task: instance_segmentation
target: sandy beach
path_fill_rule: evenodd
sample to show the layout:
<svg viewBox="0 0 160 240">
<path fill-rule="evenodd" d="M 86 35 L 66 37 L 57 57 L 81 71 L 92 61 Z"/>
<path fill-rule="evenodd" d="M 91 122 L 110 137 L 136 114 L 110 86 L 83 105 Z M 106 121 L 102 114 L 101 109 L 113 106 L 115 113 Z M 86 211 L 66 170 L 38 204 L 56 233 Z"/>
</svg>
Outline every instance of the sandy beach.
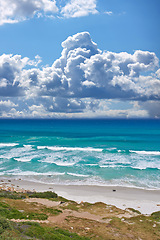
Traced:
<svg viewBox="0 0 160 240">
<path fill-rule="evenodd" d="M 101 202 L 121 208 L 119 209 L 133 208 L 139 211 L 143 214 L 150 214 L 157 211 L 160 211 L 160 190 L 146 190 L 135 188 L 122 187 L 100 186 L 73 185 L 61 185 L 47 184 L 35 182 L 27 181 L 20 179 L 19 180 L 8 178 L 0 178 L 1 183 L 1 187 L 5 187 L 6 188 L 11 187 L 17 190 L 23 190 L 23 191 L 27 190 L 40 192 L 41 191 L 55 191 L 58 195 L 77 202 L 81 202 L 81 201 L 90 203 Z"/>
</svg>

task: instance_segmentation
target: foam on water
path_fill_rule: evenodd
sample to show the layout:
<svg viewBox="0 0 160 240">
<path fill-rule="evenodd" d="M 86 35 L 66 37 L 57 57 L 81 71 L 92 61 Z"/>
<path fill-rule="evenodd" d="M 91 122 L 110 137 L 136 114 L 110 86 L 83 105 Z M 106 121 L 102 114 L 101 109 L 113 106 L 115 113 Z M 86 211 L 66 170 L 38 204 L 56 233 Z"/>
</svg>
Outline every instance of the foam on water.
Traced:
<svg viewBox="0 0 160 240">
<path fill-rule="evenodd" d="M 29 151 L 30 149 L 24 147 L 21 147 L 17 148 L 13 148 L 10 150 L 8 152 L 8 150 L 1 156 L 4 158 L 11 159 L 9 158 L 19 157 L 26 153 L 28 153 L 28 149 Z"/>
<path fill-rule="evenodd" d="M 18 169 L 19 170 L 15 169 L 11 171 L 6 171 L 6 174 L 15 176 L 19 175 L 17 176 L 33 176 L 31 177 L 36 176 L 60 176 L 65 175 L 65 172 L 62 173 L 58 172 L 48 172 L 50 171 L 46 172 L 42 172 L 28 171 L 22 171 Z"/>
<path fill-rule="evenodd" d="M 23 145 L 23 147 L 29 150 L 31 150 L 33 146 L 34 145 Z"/>
<path fill-rule="evenodd" d="M 72 166 L 76 164 L 75 162 L 71 162 L 57 161 L 46 159 L 42 160 L 37 160 L 40 162 L 48 163 L 57 165 L 58 166 Z"/>
<path fill-rule="evenodd" d="M 96 148 L 88 147 L 84 148 L 78 147 L 67 147 L 51 146 L 37 146 L 37 149 L 48 149 L 54 151 L 77 151 L 92 152 L 102 152 L 103 150 L 104 149 Z"/>
<path fill-rule="evenodd" d="M 133 164 L 132 168 L 137 169 L 143 170 L 146 169 L 160 169 L 160 162 L 153 162 L 143 161 L 139 161 L 141 162 L 137 162 L 134 166 Z"/>
<path fill-rule="evenodd" d="M 109 120 L 102 121 L 98 120 L 94 121 L 51 121 L 39 120 L 17 121 L 15 125 L 13 121 L 7 125 L 6 121 L 0 124 L 0 175 L 20 176 L 25 179 L 29 178 L 34 180 L 64 184 L 110 185 L 131 186 L 149 188 L 160 188 L 160 122 L 144 121 L 123 121 L 119 120 L 115 121 Z M 6 133 L 4 128 L 6 126 Z"/>
<path fill-rule="evenodd" d="M 87 166 L 92 166 L 90 167 L 95 166 L 100 166 L 97 164 L 84 164 Z"/>
<path fill-rule="evenodd" d="M 72 166 L 76 164 L 72 162 L 53 162 L 58 166 Z"/>
<path fill-rule="evenodd" d="M 101 165 L 98 167 L 103 168 L 117 168 L 117 166 L 113 164 L 111 165 Z"/>
<path fill-rule="evenodd" d="M 33 150 L 33 145 L 23 145 L 23 147 L 17 147 L 16 149 L 14 144 L 13 148 L 8 151 L 1 153 L 1 158 L 6 159 L 10 159 L 12 158 L 17 161 L 22 162 L 30 162 L 32 159 L 37 158 L 39 162 L 43 163 L 53 163 L 58 166 L 73 166 L 79 162 L 84 162 L 85 165 L 90 167 L 97 166 L 101 168 L 116 167 L 130 167 L 134 169 L 141 169 L 139 170 L 150 168 L 155 168 L 160 169 L 160 160 L 157 161 L 153 158 L 159 155 L 160 152 L 156 151 L 140 151 L 130 150 L 128 155 L 125 150 L 118 150 L 115 152 L 110 152 L 111 148 L 104 152 L 100 149 L 90 147 L 84 148 L 63 147 L 59 147 L 55 146 L 56 147 L 37 146 L 37 150 Z M 90 157 L 96 157 L 96 163 L 85 163 L 86 159 Z M 43 152 L 39 152 L 40 149 L 46 150 L 48 149 L 54 151 L 50 153 L 45 151 Z M 76 151 L 80 151 L 77 156 Z M 85 153 L 90 154 L 85 156 Z M 8 146 L 12 146 L 9 143 Z"/>
<path fill-rule="evenodd" d="M 7 147 L 13 147 L 18 145 L 18 143 L 0 143 L 0 148 Z"/>
<path fill-rule="evenodd" d="M 160 151 L 138 151 L 130 150 L 131 153 L 134 153 L 142 155 L 160 155 Z"/>
<path fill-rule="evenodd" d="M 28 158 L 30 157 L 21 157 L 19 158 L 14 158 L 14 160 L 21 162 L 30 162 L 32 159 L 32 157 Z"/>
<path fill-rule="evenodd" d="M 67 172 L 67 174 L 73 176 L 78 177 L 82 177 L 85 178 L 90 176 L 88 175 L 80 174 Z"/>
</svg>

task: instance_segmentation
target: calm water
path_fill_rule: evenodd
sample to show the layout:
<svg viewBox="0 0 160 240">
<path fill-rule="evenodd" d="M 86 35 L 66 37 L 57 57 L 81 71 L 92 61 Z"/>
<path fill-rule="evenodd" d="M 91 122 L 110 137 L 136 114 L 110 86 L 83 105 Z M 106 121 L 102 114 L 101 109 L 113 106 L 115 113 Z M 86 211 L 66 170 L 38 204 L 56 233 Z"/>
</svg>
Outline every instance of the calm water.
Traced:
<svg viewBox="0 0 160 240">
<path fill-rule="evenodd" d="M 0 175 L 11 176 L 18 178 L 28 179 L 41 182 L 51 182 L 61 184 L 75 184 L 110 185 L 131 186 L 145 188 L 156 188 L 160 189 L 160 120 L 0 120 Z"/>
</svg>

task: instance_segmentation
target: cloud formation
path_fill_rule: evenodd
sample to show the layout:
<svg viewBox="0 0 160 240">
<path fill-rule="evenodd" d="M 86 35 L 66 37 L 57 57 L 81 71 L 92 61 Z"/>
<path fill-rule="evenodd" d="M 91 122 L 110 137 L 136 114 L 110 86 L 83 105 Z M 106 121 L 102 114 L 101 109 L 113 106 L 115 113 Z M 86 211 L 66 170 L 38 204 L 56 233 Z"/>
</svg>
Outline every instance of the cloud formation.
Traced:
<svg viewBox="0 0 160 240">
<path fill-rule="evenodd" d="M 36 55 L 35 60 L 31 60 L 28 58 L 27 57 L 23 58 L 22 59 L 20 55 L 4 54 L 0 56 L 0 96 L 8 96 L 10 97 L 15 96 L 20 96 L 25 95 L 24 91 L 26 87 L 27 87 L 25 82 L 22 83 L 21 81 L 21 77 L 22 77 L 25 71 L 24 69 L 27 65 L 30 66 L 37 66 L 37 64 L 41 61 L 39 56 L 37 56 Z"/>
<path fill-rule="evenodd" d="M 46 14 L 54 14 L 59 11 L 56 5 L 56 1 L 54 0 L 3 0 L 1 1 L 0 2 L 0 25 L 4 24 L 5 23 L 15 23 L 26 20 L 26 19 L 31 18 L 37 14 L 37 13 Z"/>
<path fill-rule="evenodd" d="M 0 25 L 2 25 L 6 23 L 17 23 L 26 20 L 35 16 L 40 17 L 44 16 L 47 17 L 57 17 L 55 16 L 67 18 L 80 17 L 86 16 L 90 14 L 95 14 L 99 12 L 96 9 L 96 0 L 71 0 L 67 1 L 65 6 L 62 7 L 59 2 L 59 0 L 6 0 L 1 0 L 0 3 Z"/>
<path fill-rule="evenodd" d="M 72 18 L 86 16 L 90 14 L 94 14 L 98 13 L 97 9 L 96 8 L 96 0 L 70 0 L 61 10 L 62 17 L 63 16 L 67 18 Z"/>
<path fill-rule="evenodd" d="M 104 14 L 106 14 L 110 16 L 114 13 L 111 11 L 105 11 Z"/>
<path fill-rule="evenodd" d="M 40 68 L 38 66 L 41 60 L 38 55 L 32 61 L 28 58 L 23 58 L 19 55 L 4 55 L 0 56 L 0 97 L 12 98 L 14 106 L 12 104 L 12 113 L 16 109 L 20 112 L 27 113 L 32 112 L 34 116 L 41 115 L 46 116 L 56 113 L 81 113 L 98 111 L 98 109 L 103 109 L 103 111 L 110 111 L 105 109 L 102 99 L 110 100 L 117 99 L 120 101 L 139 101 L 139 108 L 133 107 L 132 112 L 130 109 L 130 116 L 137 111 L 145 116 L 149 115 L 156 116 L 156 110 L 152 112 L 145 102 L 155 102 L 155 110 L 160 100 L 160 77 L 159 60 L 153 52 L 138 50 L 131 54 L 125 52 L 117 53 L 99 50 L 97 44 L 93 42 L 88 32 L 81 32 L 67 38 L 62 44 L 63 49 L 60 58 L 55 61 L 52 65 Z M 129 114 L 125 111 L 121 110 L 121 114 Z M 8 101 L 8 99 L 3 99 L 3 101 Z M 13 99 L 17 99 L 15 103 Z"/>
<path fill-rule="evenodd" d="M 39 95 L 58 96 L 72 98 L 86 98 L 90 97 L 100 99 L 112 99 L 119 98 L 117 99 L 151 100 L 159 100 L 160 96 L 160 88 L 159 86 L 160 82 L 158 72 L 154 72 L 159 67 L 159 61 L 154 52 L 136 50 L 133 55 L 123 52 L 119 53 L 109 52 L 102 52 L 98 49 L 97 44 L 92 41 L 88 32 L 82 32 L 69 37 L 62 44 L 63 50 L 60 58 L 55 61 L 51 67 L 44 68 L 41 70 L 34 69 L 38 82 L 37 94 Z"/>
</svg>

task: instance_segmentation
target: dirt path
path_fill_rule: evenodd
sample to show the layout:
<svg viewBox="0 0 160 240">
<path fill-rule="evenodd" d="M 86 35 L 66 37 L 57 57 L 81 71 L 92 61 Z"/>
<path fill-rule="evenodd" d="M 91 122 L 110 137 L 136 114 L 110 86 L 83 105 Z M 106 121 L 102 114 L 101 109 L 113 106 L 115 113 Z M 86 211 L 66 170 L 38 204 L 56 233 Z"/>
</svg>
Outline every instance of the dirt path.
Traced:
<svg viewBox="0 0 160 240">
<path fill-rule="evenodd" d="M 47 199 L 39 198 L 28 198 L 24 200 L 25 202 L 34 203 L 34 202 L 40 204 L 44 205 L 49 208 L 51 207 L 55 207 L 60 205 L 60 202 L 52 201 Z"/>
<path fill-rule="evenodd" d="M 90 212 L 79 212 L 71 210 L 65 209 L 62 213 L 57 216 L 50 216 L 48 219 L 49 222 L 53 222 L 59 224 L 63 222 L 64 220 L 65 222 L 66 217 L 68 217 L 72 216 L 77 218 L 81 218 L 91 220 L 97 221 L 102 223 L 106 223 L 110 221 L 110 219 L 107 219 L 103 220 L 101 216 L 89 213 Z"/>
<path fill-rule="evenodd" d="M 102 216 L 103 215 L 94 214 L 87 212 L 80 212 L 68 209 L 63 209 L 65 210 L 60 209 L 64 212 L 61 213 L 57 216 L 49 216 L 47 220 L 48 222 L 53 223 L 60 224 L 65 221 L 66 218 L 69 217 L 73 217 L 85 219 L 96 221 L 102 223 L 109 223 L 111 219 L 110 220 L 111 216 L 110 214 L 105 214 Z M 51 201 L 51 200 L 39 198 L 28 198 L 24 200 L 25 202 L 42 204 L 43 205 L 49 208 L 49 207 L 52 208 L 57 207 L 61 205 L 60 202 Z M 130 211 L 125 212 L 127 213 L 119 214 L 115 215 L 120 218 L 123 217 L 129 218 L 137 215 L 137 214 Z M 106 219 L 103 218 L 105 217 Z"/>
</svg>

